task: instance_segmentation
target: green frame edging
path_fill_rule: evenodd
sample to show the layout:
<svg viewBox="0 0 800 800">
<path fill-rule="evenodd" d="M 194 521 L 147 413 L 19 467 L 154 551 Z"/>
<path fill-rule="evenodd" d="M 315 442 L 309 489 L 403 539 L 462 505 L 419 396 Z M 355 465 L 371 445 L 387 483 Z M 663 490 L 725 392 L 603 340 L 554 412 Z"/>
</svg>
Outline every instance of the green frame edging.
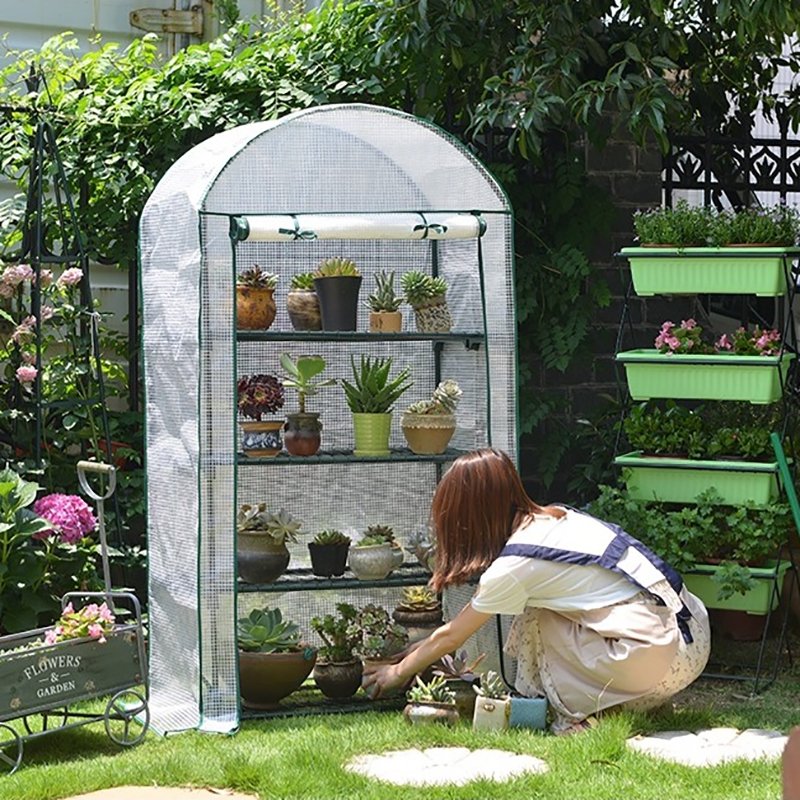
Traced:
<svg viewBox="0 0 800 800">
<path fill-rule="evenodd" d="M 628 247 L 621 250 L 620 255 L 628 259 L 635 291 L 640 297 L 662 294 L 754 294 L 758 296 L 780 296 L 786 292 L 786 262 L 800 255 L 800 249 L 783 247 L 729 247 L 715 248 L 693 247 L 682 248 L 660 247 Z"/>
<path fill-rule="evenodd" d="M 623 477 L 630 497 L 635 500 L 689 503 L 695 502 L 697 496 L 712 487 L 720 496 L 719 504 L 730 505 L 748 504 L 765 507 L 779 498 L 778 462 L 715 461 L 646 456 L 636 451 L 616 457 L 613 463 L 623 469 Z"/>
<path fill-rule="evenodd" d="M 769 566 L 759 568 L 751 567 L 750 572 L 757 582 L 756 586 L 744 594 L 737 593 L 724 600 L 718 599 L 718 585 L 713 579 L 713 575 L 721 568 L 716 565 L 698 564 L 690 571 L 683 574 L 684 584 L 689 591 L 701 599 L 707 608 L 726 610 L 744 611 L 750 614 L 764 615 L 777 608 L 780 597 L 780 587 L 786 573 L 792 564 L 789 560 L 772 561 Z"/>
<path fill-rule="evenodd" d="M 634 400 L 647 400 L 652 398 L 747 401 L 756 404 L 776 403 L 781 397 L 787 373 L 795 354 L 787 352 L 777 356 L 762 356 L 663 354 L 655 349 L 637 349 L 617 353 L 614 359 L 624 365 L 630 394 Z"/>
</svg>

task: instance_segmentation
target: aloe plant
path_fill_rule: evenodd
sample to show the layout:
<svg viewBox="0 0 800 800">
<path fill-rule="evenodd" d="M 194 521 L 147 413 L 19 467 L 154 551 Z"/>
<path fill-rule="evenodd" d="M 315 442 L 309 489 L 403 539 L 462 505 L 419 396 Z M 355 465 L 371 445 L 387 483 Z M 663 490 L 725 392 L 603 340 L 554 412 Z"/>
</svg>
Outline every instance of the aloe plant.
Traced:
<svg viewBox="0 0 800 800">
<path fill-rule="evenodd" d="M 393 362 L 391 357 L 373 357 L 361 355 L 358 366 L 351 354 L 351 365 L 353 376 L 353 382 L 341 379 L 349 409 L 354 413 L 388 413 L 402 394 L 414 384 L 410 380 L 411 370 L 407 367 L 403 368 L 393 379 L 389 377 Z"/>
</svg>

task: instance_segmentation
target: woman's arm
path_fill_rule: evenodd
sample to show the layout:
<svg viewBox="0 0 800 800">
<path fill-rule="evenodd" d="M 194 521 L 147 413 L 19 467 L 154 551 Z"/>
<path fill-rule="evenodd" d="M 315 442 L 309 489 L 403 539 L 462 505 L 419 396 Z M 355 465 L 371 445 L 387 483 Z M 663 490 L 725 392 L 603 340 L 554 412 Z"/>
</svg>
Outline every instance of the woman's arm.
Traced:
<svg viewBox="0 0 800 800">
<path fill-rule="evenodd" d="M 420 672 L 446 654 L 456 650 L 494 615 L 477 612 L 468 603 L 454 619 L 436 629 L 430 636 L 413 646 L 401 661 L 396 664 L 365 668 L 362 685 L 370 699 L 376 699 L 402 687 L 416 674 Z"/>
</svg>

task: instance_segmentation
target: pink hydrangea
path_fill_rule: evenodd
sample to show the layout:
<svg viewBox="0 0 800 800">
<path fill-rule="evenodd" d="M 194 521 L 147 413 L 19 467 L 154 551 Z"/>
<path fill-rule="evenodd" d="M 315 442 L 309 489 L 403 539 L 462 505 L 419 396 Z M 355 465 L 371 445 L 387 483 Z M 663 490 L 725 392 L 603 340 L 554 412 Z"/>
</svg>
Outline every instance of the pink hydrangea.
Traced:
<svg viewBox="0 0 800 800">
<path fill-rule="evenodd" d="M 61 287 L 71 287 L 77 285 L 83 279 L 83 271 L 79 268 L 75 267 L 65 270 L 57 280 L 57 285 Z"/>
<path fill-rule="evenodd" d="M 71 545 L 96 529 L 97 521 L 90 508 L 83 499 L 76 495 L 50 494 L 38 499 L 33 507 L 34 513 L 53 524 L 60 537 L 61 541 Z M 45 536 L 49 533 L 44 531 Z"/>
<path fill-rule="evenodd" d="M 35 380 L 38 373 L 37 369 L 33 366 L 27 365 L 18 367 L 15 374 L 18 381 L 23 384 L 27 384 L 31 383 Z"/>
</svg>

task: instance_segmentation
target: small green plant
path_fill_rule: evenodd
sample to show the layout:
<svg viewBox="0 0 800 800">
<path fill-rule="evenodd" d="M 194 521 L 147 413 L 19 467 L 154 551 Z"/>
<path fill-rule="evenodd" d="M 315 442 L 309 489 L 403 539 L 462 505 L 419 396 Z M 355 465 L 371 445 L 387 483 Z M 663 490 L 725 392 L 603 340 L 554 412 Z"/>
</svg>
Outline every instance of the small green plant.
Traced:
<svg viewBox="0 0 800 800">
<path fill-rule="evenodd" d="M 278 275 L 264 270 L 256 264 L 238 275 L 236 282 L 238 286 L 260 289 L 276 289 L 278 281 Z"/>
<path fill-rule="evenodd" d="M 405 550 L 416 557 L 416 558 L 421 565 L 432 572 L 435 565 L 436 551 L 436 545 L 432 540 L 429 532 L 425 530 L 420 530 L 412 533 L 408 538 Z"/>
<path fill-rule="evenodd" d="M 366 304 L 373 312 L 394 312 L 398 310 L 403 301 L 403 297 L 396 294 L 394 286 L 394 272 L 390 272 L 380 271 L 375 276 L 376 288 L 375 292 L 369 295 Z"/>
<path fill-rule="evenodd" d="M 449 415 L 454 413 L 458 403 L 463 394 L 461 389 L 456 381 L 449 379 L 439 383 L 429 400 L 423 400 L 407 406 L 406 413 L 422 415 Z"/>
<path fill-rule="evenodd" d="M 676 247 L 707 246 L 710 240 L 714 216 L 714 212 L 703 206 L 690 207 L 686 200 L 679 200 L 673 208 L 661 208 L 635 212 L 633 218 L 634 228 L 639 242 L 644 245 L 652 244 L 671 245 Z"/>
<path fill-rule="evenodd" d="M 391 526 L 385 525 L 371 525 L 366 528 L 365 535 L 375 538 L 379 538 L 388 543 L 394 543 L 396 540 L 394 530 Z"/>
<path fill-rule="evenodd" d="M 237 641 L 239 649 L 246 652 L 273 653 L 293 652 L 299 649 L 300 629 L 296 623 L 283 619 L 280 610 L 265 607 L 261 609 L 254 609 L 249 615 L 238 620 L 237 631 Z"/>
<path fill-rule="evenodd" d="M 314 273 L 309 272 L 295 274 L 291 279 L 290 289 L 294 291 L 315 291 L 314 280 Z"/>
<path fill-rule="evenodd" d="M 480 679 L 475 671 L 486 656 L 486 652 L 480 654 L 470 663 L 466 649 L 454 654 L 444 654 L 437 663 L 433 665 L 433 674 L 450 680 L 459 679 L 474 684 Z"/>
<path fill-rule="evenodd" d="M 509 693 L 505 683 L 497 672 L 490 670 L 485 673 L 482 673 L 480 677 L 480 685 L 473 684 L 474 691 L 480 696 L 498 700 L 507 698 Z"/>
<path fill-rule="evenodd" d="M 307 398 L 316 395 L 322 388 L 336 384 L 336 379 L 312 380 L 325 369 L 326 363 L 325 359 L 318 355 L 303 355 L 294 360 L 289 353 L 283 353 L 280 358 L 280 362 L 284 371 L 283 386 L 297 391 L 300 414 L 305 414 L 305 402 Z"/>
<path fill-rule="evenodd" d="M 415 678 L 414 684 L 407 692 L 406 696 L 409 703 L 442 703 L 455 705 L 456 697 L 455 692 L 449 688 L 446 679 L 441 676 L 434 677 L 428 682 L 424 682 L 418 674 Z"/>
<path fill-rule="evenodd" d="M 655 348 L 661 353 L 668 354 L 684 354 L 688 353 L 699 354 L 714 353 L 714 348 L 702 339 L 703 328 L 697 324 L 695 320 L 691 319 L 682 320 L 679 326 L 671 321 L 665 321 L 662 325 L 654 343 Z"/>
<path fill-rule="evenodd" d="M 406 300 L 415 310 L 426 306 L 440 304 L 448 289 L 447 283 L 443 278 L 430 276 L 419 270 L 412 270 L 403 274 L 401 278 L 401 286 Z"/>
<path fill-rule="evenodd" d="M 359 643 L 361 638 L 352 625 L 356 619 L 358 613 L 355 607 L 346 603 L 336 603 L 336 616 L 329 614 L 319 617 L 313 617 L 310 621 L 311 628 L 318 634 L 325 644 L 319 650 L 319 656 L 321 660 L 335 663 L 342 663 L 351 661 L 355 658 L 354 649 Z"/>
<path fill-rule="evenodd" d="M 734 562 L 724 561 L 710 578 L 718 586 L 717 593 L 718 600 L 726 600 L 738 593 L 745 594 L 755 588 L 756 581 L 749 568 Z"/>
<path fill-rule="evenodd" d="M 358 366 L 351 354 L 351 366 L 353 377 L 353 382 L 341 379 L 350 411 L 354 413 L 387 413 L 391 411 L 394 404 L 405 391 L 414 384 L 410 380 L 411 370 L 407 367 L 403 368 L 393 379 L 389 377 L 393 362 L 391 357 L 373 357 L 361 355 Z"/>
<path fill-rule="evenodd" d="M 377 534 L 371 535 L 367 534 L 353 544 L 353 547 L 360 548 L 373 546 L 386 545 L 390 543 L 389 541 L 382 536 Z"/>
<path fill-rule="evenodd" d="M 270 374 L 254 374 L 241 377 L 237 383 L 238 401 L 238 410 L 244 416 L 260 422 L 262 416 L 274 413 L 283 407 L 285 394 L 283 385 L 276 377 Z"/>
<path fill-rule="evenodd" d="M 351 541 L 350 537 L 335 529 L 329 529 L 319 532 L 314 538 L 312 543 L 323 546 L 328 545 L 350 545 Z"/>
<path fill-rule="evenodd" d="M 341 257 L 331 257 L 323 260 L 319 263 L 316 270 L 313 274 L 314 278 L 329 277 L 358 277 L 360 274 L 354 261 Z"/>
<path fill-rule="evenodd" d="M 730 244 L 744 244 L 778 246 L 792 246 L 797 242 L 800 231 L 800 217 L 796 208 L 780 204 L 771 207 L 756 209 L 746 209 L 735 212 L 729 211 L 721 212 L 713 217 L 711 228 L 711 241 L 716 246 L 724 246 Z"/>
<path fill-rule="evenodd" d="M 428 588 L 424 586 L 410 586 L 404 588 L 402 596 L 397 606 L 398 610 L 415 612 L 436 611 L 441 609 L 441 604 L 436 594 Z"/>
<path fill-rule="evenodd" d="M 357 641 L 353 651 L 361 658 L 374 659 L 388 658 L 400 652 L 406 645 L 408 641 L 408 634 L 405 628 L 393 622 L 388 613 L 383 607 L 375 604 L 367 604 L 360 609 L 348 627 L 348 635 L 352 635 Z"/>
<path fill-rule="evenodd" d="M 270 537 L 275 544 L 283 544 L 287 541 L 296 542 L 302 527 L 302 523 L 296 519 L 288 512 L 282 509 L 275 513 L 268 512 L 266 503 L 260 503 L 256 505 L 242 504 L 237 513 L 237 532 L 260 532 L 266 536 Z"/>
</svg>

